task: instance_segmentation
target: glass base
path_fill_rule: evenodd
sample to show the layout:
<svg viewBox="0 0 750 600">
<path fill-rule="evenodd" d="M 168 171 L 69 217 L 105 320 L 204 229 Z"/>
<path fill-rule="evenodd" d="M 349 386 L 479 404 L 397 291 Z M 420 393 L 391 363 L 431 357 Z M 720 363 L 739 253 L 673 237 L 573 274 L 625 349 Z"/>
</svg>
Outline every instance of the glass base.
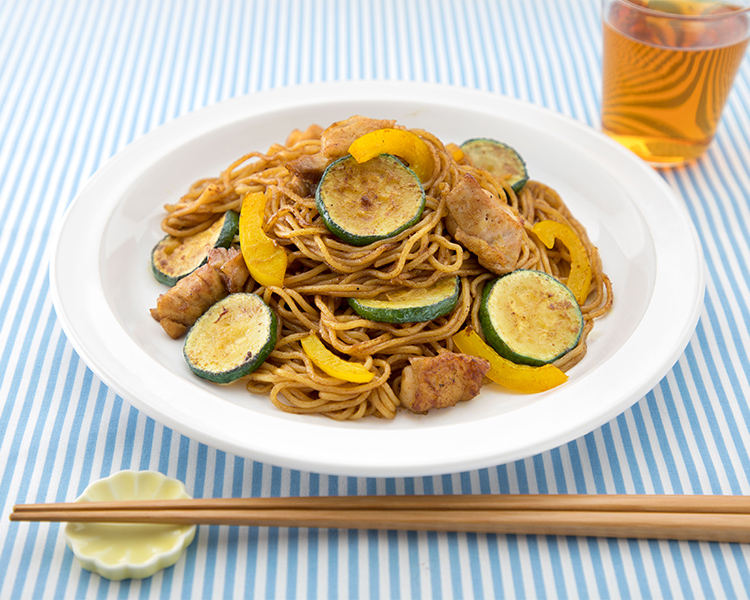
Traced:
<svg viewBox="0 0 750 600">
<path fill-rule="evenodd" d="M 711 143 L 711 139 L 698 141 L 687 141 L 668 138 L 662 138 L 633 135 L 626 135 L 609 131 L 603 128 L 604 133 L 630 150 L 652 166 L 656 167 L 665 168 L 682 166 L 691 162 L 703 155 Z"/>
</svg>

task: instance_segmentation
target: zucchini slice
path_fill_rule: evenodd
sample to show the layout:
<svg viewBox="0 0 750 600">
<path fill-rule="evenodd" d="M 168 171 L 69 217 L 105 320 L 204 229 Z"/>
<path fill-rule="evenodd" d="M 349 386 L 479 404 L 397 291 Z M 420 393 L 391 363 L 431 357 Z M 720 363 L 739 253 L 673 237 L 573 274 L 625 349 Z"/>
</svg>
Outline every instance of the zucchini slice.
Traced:
<svg viewBox="0 0 750 600">
<path fill-rule="evenodd" d="M 564 355 L 577 345 L 583 331 L 584 321 L 580 308 L 572 292 L 563 284 L 553 277 L 540 271 L 530 270 L 517 270 L 489 282 L 485 285 L 479 311 L 480 323 L 486 340 L 501 356 L 516 363 L 538 366 L 550 363 Z"/>
<path fill-rule="evenodd" d="M 510 185 L 516 193 L 520 192 L 528 181 L 528 174 L 525 162 L 515 149 L 501 142 L 487 138 L 477 138 L 466 141 L 461 145 L 461 149 L 473 165 L 487 171 L 496 177 L 505 181 Z"/>
<path fill-rule="evenodd" d="M 151 263 L 152 271 L 157 280 L 172 287 L 182 278 L 201 266 L 206 262 L 208 253 L 212 248 L 219 247 L 226 248 L 230 246 L 239 229 L 239 216 L 235 211 L 228 211 L 207 229 L 197 234 L 183 238 L 177 238 L 169 235 L 160 240 L 153 249 L 151 255 Z"/>
<path fill-rule="evenodd" d="M 429 321 L 449 313 L 456 307 L 460 294 L 459 276 L 455 276 L 442 279 L 428 288 L 404 288 L 375 299 L 360 299 L 350 298 L 348 302 L 352 309 L 359 315 L 372 321 L 394 323 L 412 323 Z"/>
<path fill-rule="evenodd" d="M 183 350 L 184 356 L 189 367 L 197 376 L 215 383 L 224 384 L 230 383 L 256 370 L 266 359 L 275 347 L 277 336 L 277 319 L 274 312 L 254 293 L 234 293 L 217 302 L 196 321 L 187 334 Z"/>
<path fill-rule="evenodd" d="M 361 246 L 394 236 L 416 223 L 421 217 L 425 204 L 425 193 L 421 183 L 415 173 L 394 156 L 382 154 L 359 164 L 350 154 L 334 162 L 325 170 L 316 192 L 316 203 L 318 211 L 327 227 L 333 234 L 349 244 Z"/>
</svg>

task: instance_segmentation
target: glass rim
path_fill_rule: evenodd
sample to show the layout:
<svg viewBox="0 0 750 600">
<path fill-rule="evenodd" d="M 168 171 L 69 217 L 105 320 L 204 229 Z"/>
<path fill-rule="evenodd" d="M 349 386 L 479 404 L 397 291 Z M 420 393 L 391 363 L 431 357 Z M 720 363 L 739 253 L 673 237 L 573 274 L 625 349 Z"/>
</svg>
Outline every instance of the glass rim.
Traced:
<svg viewBox="0 0 750 600">
<path fill-rule="evenodd" d="M 611 0 L 611 4 L 618 4 L 630 8 L 647 15 L 659 18 L 680 20 L 687 21 L 716 21 L 748 13 L 750 13 L 750 2 L 743 6 L 737 6 L 732 10 L 725 12 L 709 14 L 693 15 L 688 15 L 677 13 L 671 13 L 638 4 L 632 0 Z M 728 7 L 736 6 L 727 1 L 725 4 Z"/>
</svg>

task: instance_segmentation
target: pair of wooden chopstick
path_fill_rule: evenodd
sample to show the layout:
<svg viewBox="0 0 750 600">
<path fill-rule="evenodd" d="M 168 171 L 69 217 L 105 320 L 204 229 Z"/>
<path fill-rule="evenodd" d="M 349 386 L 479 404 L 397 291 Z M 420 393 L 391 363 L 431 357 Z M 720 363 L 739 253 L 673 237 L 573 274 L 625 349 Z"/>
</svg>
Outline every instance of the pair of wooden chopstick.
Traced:
<svg viewBox="0 0 750 600">
<path fill-rule="evenodd" d="M 16 505 L 10 517 L 12 521 L 157 523 L 391 530 L 466 532 L 531 535 L 555 535 L 732 542 L 750 542 L 750 498 L 741 496 L 621 495 L 416 495 L 407 496 L 305 497 L 204 499 L 69 503 Z"/>
</svg>

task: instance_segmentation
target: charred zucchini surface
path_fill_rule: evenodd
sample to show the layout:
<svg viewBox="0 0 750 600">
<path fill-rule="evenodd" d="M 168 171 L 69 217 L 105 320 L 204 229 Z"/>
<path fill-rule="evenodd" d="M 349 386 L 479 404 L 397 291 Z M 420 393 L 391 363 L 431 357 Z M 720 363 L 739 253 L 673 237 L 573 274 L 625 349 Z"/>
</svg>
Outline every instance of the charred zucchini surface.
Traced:
<svg viewBox="0 0 750 600">
<path fill-rule="evenodd" d="M 461 149 L 473 165 L 487 171 L 496 177 L 507 182 L 516 193 L 520 192 L 528 181 L 528 174 L 525 162 L 515 149 L 499 141 L 486 138 L 477 138 L 466 141 L 461 145 Z"/>
<path fill-rule="evenodd" d="M 206 262 L 208 253 L 212 248 L 219 247 L 225 248 L 229 246 L 238 232 L 239 224 L 239 216 L 236 212 L 229 210 L 207 229 L 197 234 L 183 238 L 179 238 L 168 235 L 158 242 L 152 251 L 151 258 L 152 271 L 157 280 L 167 285 L 172 286 Z"/>
<path fill-rule="evenodd" d="M 349 299 L 349 304 L 356 313 L 372 321 L 394 323 L 412 323 L 429 321 L 450 313 L 455 307 L 459 298 L 460 292 L 459 277 L 448 277 L 427 288 L 407 288 L 395 291 L 384 296 L 372 299 Z"/>
<path fill-rule="evenodd" d="M 383 154 L 359 164 L 351 155 L 338 159 L 326 169 L 316 191 L 316 206 L 327 228 L 335 235 L 349 244 L 361 246 L 394 236 L 416 223 L 421 217 L 425 204 L 425 193 L 417 175 L 394 156 Z"/>
<path fill-rule="evenodd" d="M 550 363 L 564 355 L 577 345 L 583 330 L 584 322 L 580 308 L 573 294 L 565 285 L 546 273 L 532 270 L 517 270 L 489 282 L 485 286 L 479 312 L 480 323 L 486 340 L 501 356 L 516 363 L 537 366 Z"/>
<path fill-rule="evenodd" d="M 275 346 L 277 334 L 277 319 L 273 311 L 256 294 L 244 293 L 234 293 L 216 303 L 198 319 L 188 332 L 184 346 L 184 356 L 190 369 L 198 376 L 213 382 L 223 384 L 230 383 L 254 371 L 264 362 Z"/>
</svg>

